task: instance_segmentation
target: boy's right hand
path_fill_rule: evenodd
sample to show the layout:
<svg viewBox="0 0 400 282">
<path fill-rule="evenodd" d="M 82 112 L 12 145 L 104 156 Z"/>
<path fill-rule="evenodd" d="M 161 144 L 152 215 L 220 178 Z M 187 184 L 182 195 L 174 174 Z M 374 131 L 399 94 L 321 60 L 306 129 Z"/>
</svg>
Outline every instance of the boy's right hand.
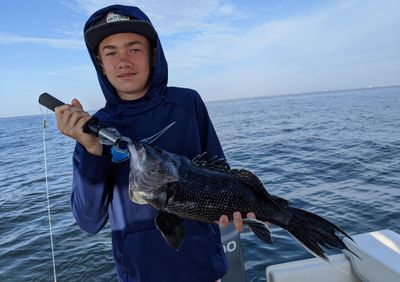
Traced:
<svg viewBox="0 0 400 282">
<path fill-rule="evenodd" d="M 66 104 L 55 108 L 56 117 L 57 121 L 57 125 L 61 133 L 67 136 L 72 138 L 81 144 L 89 153 L 100 156 L 102 155 L 102 145 L 99 141 L 97 137 L 83 132 L 83 127 L 85 124 L 91 117 L 88 113 L 84 111 L 82 105 L 77 99 L 73 99 L 70 105 Z"/>
</svg>

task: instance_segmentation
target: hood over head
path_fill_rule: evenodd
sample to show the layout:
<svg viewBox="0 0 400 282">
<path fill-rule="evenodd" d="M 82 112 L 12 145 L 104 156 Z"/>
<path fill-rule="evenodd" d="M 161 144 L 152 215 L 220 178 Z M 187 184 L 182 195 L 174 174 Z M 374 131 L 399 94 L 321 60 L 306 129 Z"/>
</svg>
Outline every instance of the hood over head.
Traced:
<svg viewBox="0 0 400 282">
<path fill-rule="evenodd" d="M 168 69 L 167 64 L 159 38 L 150 20 L 139 8 L 131 6 L 116 5 L 112 5 L 96 11 L 87 21 L 84 28 L 85 41 L 91 58 L 96 70 L 100 85 L 106 100 L 106 108 L 120 114 L 133 114 L 143 112 L 156 106 L 162 102 L 163 96 L 166 89 L 168 78 Z M 156 47 L 155 61 L 150 74 L 149 83 L 149 89 L 145 96 L 133 101 L 121 100 L 118 96 L 115 89 L 102 72 L 98 64 L 96 55 L 98 44 L 105 38 L 110 35 L 117 33 L 124 33 L 130 32 L 142 35 L 149 39 L 152 48 Z"/>
</svg>

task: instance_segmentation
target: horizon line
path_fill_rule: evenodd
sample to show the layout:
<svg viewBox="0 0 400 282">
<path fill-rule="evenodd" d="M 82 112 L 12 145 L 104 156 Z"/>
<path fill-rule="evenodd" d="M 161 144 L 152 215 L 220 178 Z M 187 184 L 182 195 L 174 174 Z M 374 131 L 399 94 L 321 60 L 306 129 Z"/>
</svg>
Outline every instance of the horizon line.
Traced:
<svg viewBox="0 0 400 282">
<path fill-rule="evenodd" d="M 217 103 L 233 101 L 247 100 L 252 99 L 274 97 L 283 97 L 301 95 L 311 95 L 329 93 L 335 93 L 355 91 L 362 90 L 366 90 L 386 88 L 396 88 L 400 87 L 400 83 L 396 84 L 377 86 L 366 86 L 347 88 L 342 88 L 322 90 L 309 91 L 299 92 L 292 92 L 279 94 L 279 93 L 265 95 L 253 96 L 249 97 L 231 98 L 220 99 L 210 100 L 204 100 L 205 103 Z M 9 116 L 0 116 L 0 119 L 19 118 L 27 117 L 31 117 L 43 115 L 43 113 L 36 114 L 21 115 Z M 88 110 L 88 112 L 94 112 L 99 109 L 92 110 Z"/>
</svg>

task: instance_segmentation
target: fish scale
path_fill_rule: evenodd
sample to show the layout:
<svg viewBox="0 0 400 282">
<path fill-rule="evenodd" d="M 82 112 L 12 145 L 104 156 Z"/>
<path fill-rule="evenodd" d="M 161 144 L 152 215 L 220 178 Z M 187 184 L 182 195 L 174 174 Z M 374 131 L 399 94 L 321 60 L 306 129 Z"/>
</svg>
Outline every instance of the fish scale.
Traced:
<svg viewBox="0 0 400 282">
<path fill-rule="evenodd" d="M 227 181 L 230 177 L 223 177 L 221 173 L 216 174 L 212 171 L 204 169 L 202 177 L 199 177 L 197 171 L 193 171 L 188 168 L 180 168 L 180 179 L 176 193 L 170 200 L 164 210 L 178 215 L 182 217 L 209 222 L 217 221 L 221 214 L 225 214 L 232 215 L 239 207 L 243 212 L 247 212 L 251 211 L 249 204 L 255 200 L 254 196 L 245 189 L 242 189 L 240 182 L 230 183 L 233 181 Z M 253 201 L 249 199 L 254 197 Z"/>
</svg>

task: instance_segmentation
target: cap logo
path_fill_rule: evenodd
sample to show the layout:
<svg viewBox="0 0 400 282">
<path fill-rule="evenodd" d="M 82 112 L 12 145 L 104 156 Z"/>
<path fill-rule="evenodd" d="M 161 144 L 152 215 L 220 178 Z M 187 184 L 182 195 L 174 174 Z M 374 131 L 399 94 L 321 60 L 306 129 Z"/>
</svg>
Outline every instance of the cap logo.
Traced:
<svg viewBox="0 0 400 282">
<path fill-rule="evenodd" d="M 107 16 L 106 21 L 107 23 L 121 21 L 126 21 L 130 20 L 129 16 L 125 16 L 120 14 L 115 14 L 117 13 L 110 12 Z"/>
</svg>

